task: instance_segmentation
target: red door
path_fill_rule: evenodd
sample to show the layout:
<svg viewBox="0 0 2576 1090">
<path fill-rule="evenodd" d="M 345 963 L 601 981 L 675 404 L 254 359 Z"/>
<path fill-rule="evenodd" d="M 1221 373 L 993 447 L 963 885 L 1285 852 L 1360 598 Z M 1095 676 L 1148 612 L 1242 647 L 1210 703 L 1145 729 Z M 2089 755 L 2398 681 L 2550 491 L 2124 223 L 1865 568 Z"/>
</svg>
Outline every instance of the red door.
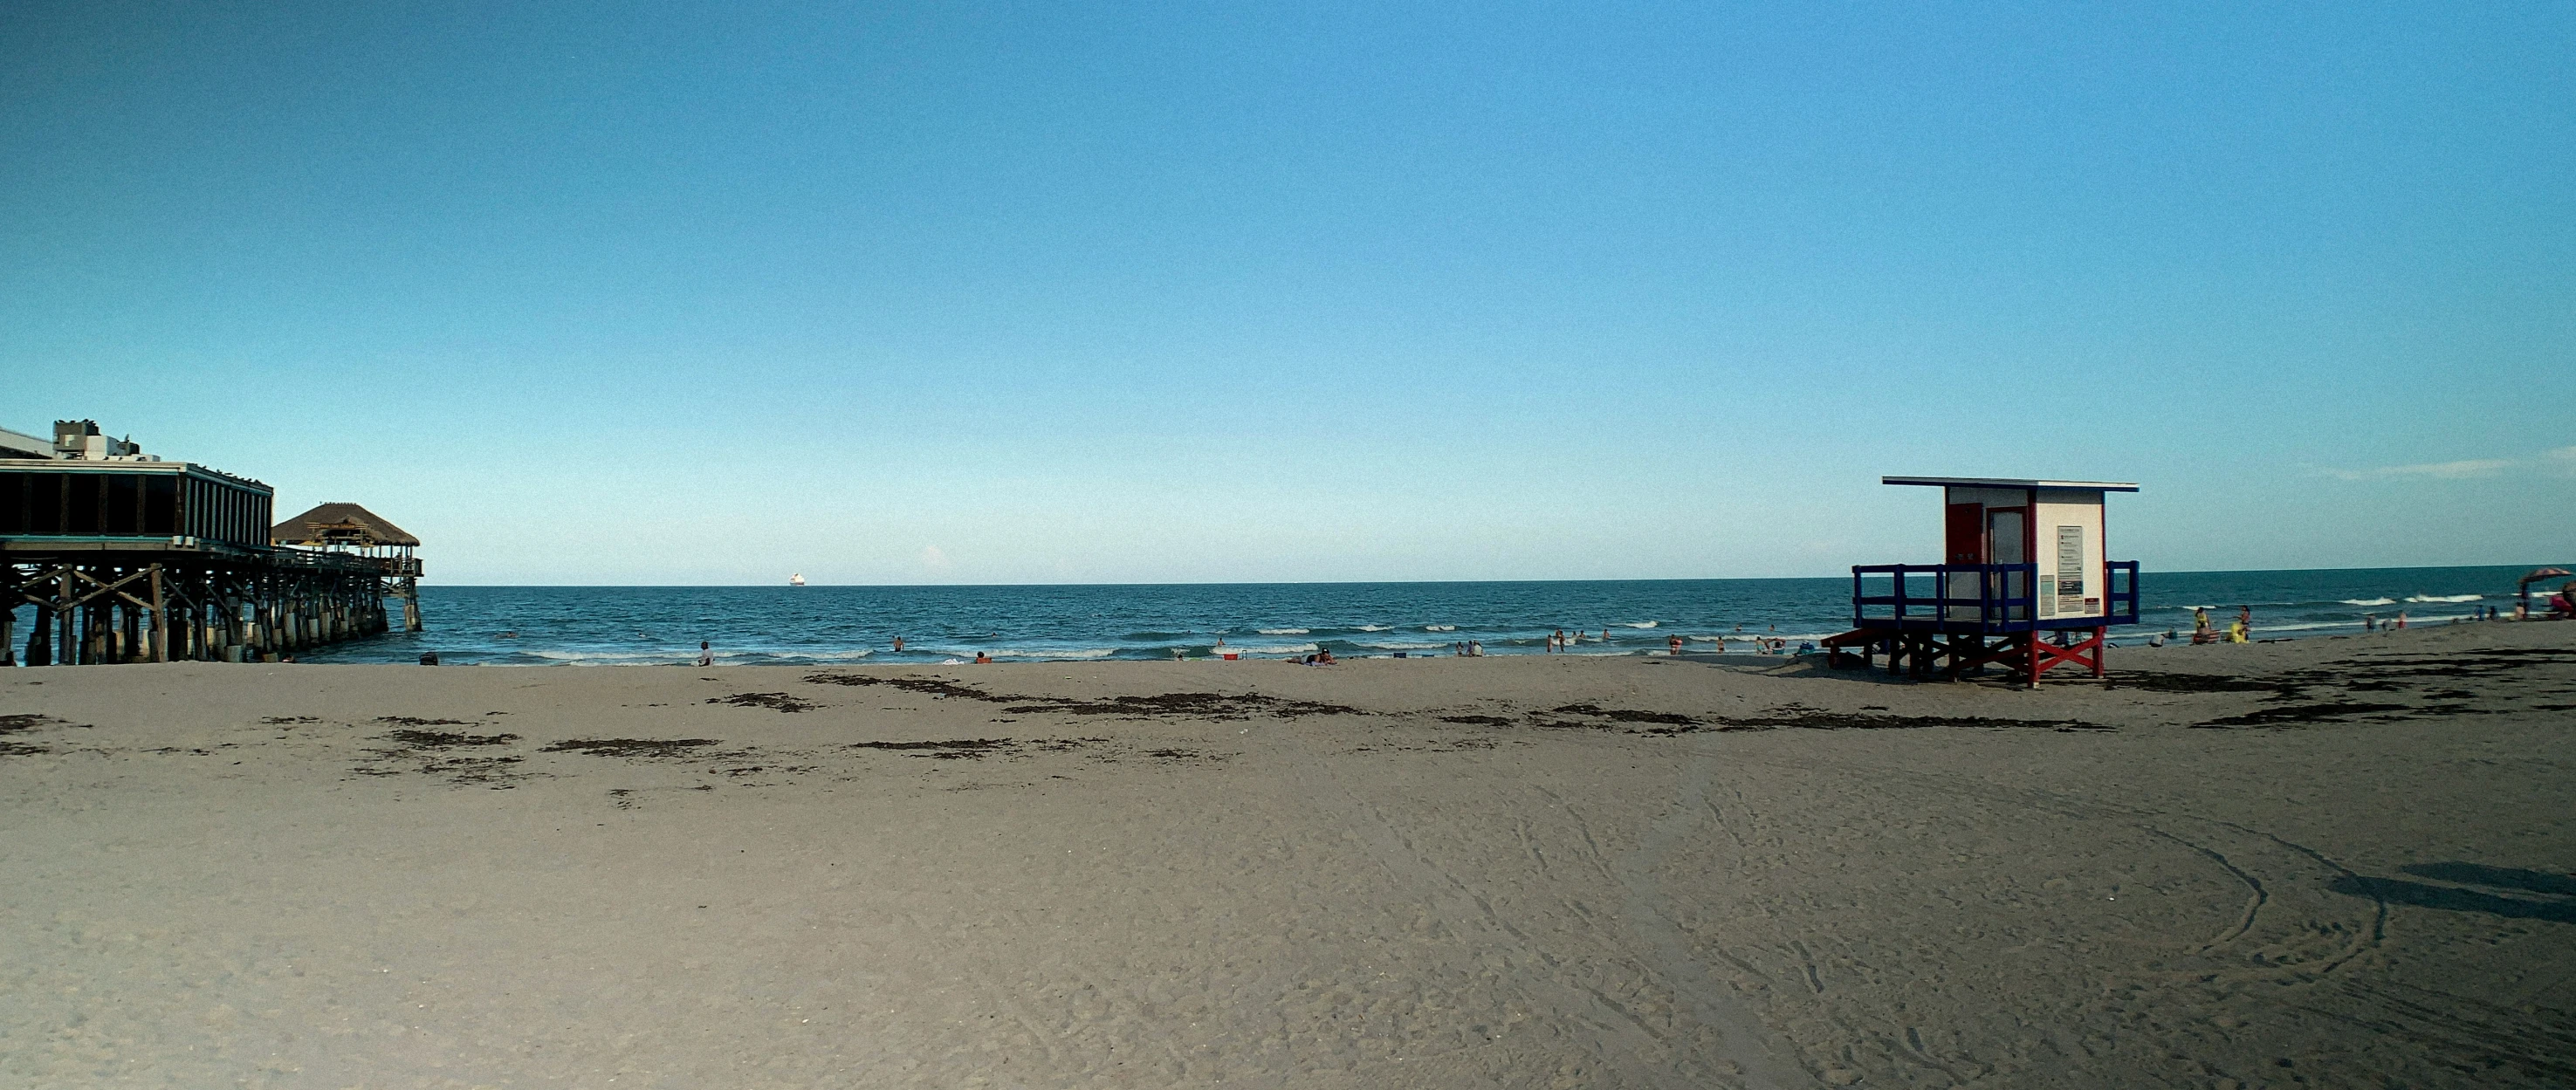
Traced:
<svg viewBox="0 0 2576 1090">
<path fill-rule="evenodd" d="M 1945 564 L 1982 564 L 1987 562 L 1987 523 L 1984 506 L 1976 503 L 1947 505 Z"/>
<path fill-rule="evenodd" d="M 1947 505 L 1945 523 L 1945 565 L 1979 565 L 1987 562 L 1987 527 L 1984 505 L 1975 503 Z M 1952 571 L 1946 577 L 1941 593 L 1946 600 L 1940 616 L 1951 621 L 1975 621 L 1980 618 L 1981 578 L 1975 571 Z"/>
</svg>

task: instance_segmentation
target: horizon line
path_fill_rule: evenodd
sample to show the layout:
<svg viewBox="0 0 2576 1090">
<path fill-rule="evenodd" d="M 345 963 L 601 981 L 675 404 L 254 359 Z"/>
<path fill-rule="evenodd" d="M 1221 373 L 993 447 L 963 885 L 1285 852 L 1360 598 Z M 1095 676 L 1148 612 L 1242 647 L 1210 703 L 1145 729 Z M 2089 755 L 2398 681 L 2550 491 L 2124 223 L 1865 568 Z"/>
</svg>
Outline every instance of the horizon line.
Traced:
<svg viewBox="0 0 2576 1090">
<path fill-rule="evenodd" d="M 1108 582 L 900 583 L 809 583 L 799 587 L 783 582 L 675 583 L 432 583 L 424 580 L 422 586 L 452 589 L 673 589 L 774 588 L 782 590 L 847 589 L 1133 587 L 1344 586 L 1611 583 L 1756 582 L 1849 579 L 1850 573 L 1817 576 L 1657 577 L 1621 578 L 1534 579 L 1300 580 L 1250 580 L 1179 582 Z M 2501 564 L 2406 565 L 2309 568 L 2185 569 L 2141 569 L 2162 574 L 2187 575 L 2253 574 L 2300 572 L 2420 571 L 2472 568 L 2520 569 L 2566 565 Z"/>
</svg>

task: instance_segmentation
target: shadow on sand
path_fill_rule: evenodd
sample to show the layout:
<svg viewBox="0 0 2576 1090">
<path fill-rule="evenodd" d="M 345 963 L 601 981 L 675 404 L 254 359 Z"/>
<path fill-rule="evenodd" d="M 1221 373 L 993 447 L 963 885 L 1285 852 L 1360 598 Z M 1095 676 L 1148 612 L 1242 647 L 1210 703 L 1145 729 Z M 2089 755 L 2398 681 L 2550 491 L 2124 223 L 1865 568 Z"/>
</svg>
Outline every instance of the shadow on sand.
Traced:
<svg viewBox="0 0 2576 1090">
<path fill-rule="evenodd" d="M 2576 924 L 2576 877 L 2531 870 L 2458 862 L 2407 865 L 2401 869 L 2404 873 L 2448 884 L 2441 885 L 2399 879 L 2350 875 L 2333 880 L 2328 887 L 2341 894 L 2374 897 L 2389 903 L 2452 911 L 2479 912 L 2506 918 Z M 2463 888 L 2481 885 L 2487 889 Z"/>
</svg>

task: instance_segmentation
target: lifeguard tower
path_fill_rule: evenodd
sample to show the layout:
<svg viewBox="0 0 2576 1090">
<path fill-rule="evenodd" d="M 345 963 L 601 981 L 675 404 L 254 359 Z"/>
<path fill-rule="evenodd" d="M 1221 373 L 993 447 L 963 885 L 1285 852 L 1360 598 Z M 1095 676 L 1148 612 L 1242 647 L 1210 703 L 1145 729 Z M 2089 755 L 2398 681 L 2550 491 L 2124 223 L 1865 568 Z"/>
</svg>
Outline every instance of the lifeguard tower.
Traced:
<svg viewBox="0 0 2576 1090">
<path fill-rule="evenodd" d="M 1954 677 L 1989 664 L 2003 664 L 2034 688 L 2049 669 L 2070 664 L 2102 677 L 2104 638 L 2107 627 L 2138 623 L 2138 562 L 2106 560 L 2104 501 L 2107 492 L 2137 492 L 2135 483 L 2114 482 L 1888 476 L 1882 483 L 1944 489 L 1944 563 L 1853 566 L 1853 630 L 1824 640 L 1830 665 L 1867 667 L 1878 653 L 1888 655 L 1888 671 Z"/>
</svg>

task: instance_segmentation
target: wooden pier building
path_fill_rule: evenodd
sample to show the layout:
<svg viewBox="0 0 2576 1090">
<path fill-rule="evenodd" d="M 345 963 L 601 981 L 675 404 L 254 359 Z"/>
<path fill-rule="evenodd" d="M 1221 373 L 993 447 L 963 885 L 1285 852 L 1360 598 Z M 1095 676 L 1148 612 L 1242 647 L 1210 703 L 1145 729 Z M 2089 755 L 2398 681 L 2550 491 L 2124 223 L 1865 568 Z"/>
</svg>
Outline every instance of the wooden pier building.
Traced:
<svg viewBox="0 0 2576 1090">
<path fill-rule="evenodd" d="M 266 484 L 193 463 L 164 461 L 141 453 L 130 441 L 106 439 L 92 421 L 64 421 L 45 450 L 19 433 L 0 433 L 0 622 L 0 665 L 86 664 L 183 660 L 263 661 L 322 644 L 387 632 L 386 596 L 404 599 L 407 629 L 418 630 L 416 541 L 398 530 L 361 546 L 303 534 L 295 545 L 276 542 L 271 526 L 273 490 Z M 32 605 L 33 623 L 20 632 L 17 617 Z M 358 508 L 371 525 L 392 526 Z"/>
<path fill-rule="evenodd" d="M 421 565 L 414 552 L 421 542 L 400 527 L 354 503 L 336 502 L 322 504 L 271 529 L 271 545 L 314 549 L 363 558 L 376 564 L 386 582 L 386 595 L 402 601 L 405 632 L 422 631 L 417 591 Z"/>
</svg>

